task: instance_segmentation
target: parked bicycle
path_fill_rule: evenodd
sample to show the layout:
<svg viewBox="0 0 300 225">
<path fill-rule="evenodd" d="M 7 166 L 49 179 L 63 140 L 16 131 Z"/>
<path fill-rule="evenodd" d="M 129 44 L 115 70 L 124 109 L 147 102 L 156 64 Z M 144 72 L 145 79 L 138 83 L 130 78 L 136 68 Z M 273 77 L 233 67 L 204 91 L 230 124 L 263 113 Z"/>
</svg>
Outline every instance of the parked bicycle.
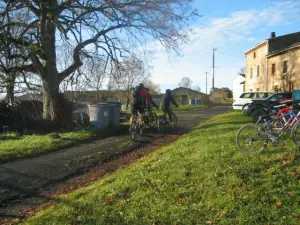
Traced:
<svg viewBox="0 0 300 225">
<path fill-rule="evenodd" d="M 166 111 L 164 111 L 163 115 L 159 117 L 158 124 L 158 131 L 160 132 L 164 132 L 168 129 L 176 126 L 177 124 L 177 118 L 176 114 L 172 111 L 172 107 L 170 106 L 171 113 L 172 117 L 172 123 L 171 123 L 168 115 Z"/>
<path fill-rule="evenodd" d="M 269 115 L 260 117 L 259 121 L 255 124 L 246 124 L 240 128 L 237 134 L 236 141 L 239 148 L 243 151 L 249 153 L 258 153 L 264 150 L 270 141 L 274 145 L 284 145 L 283 136 L 288 133 L 290 133 L 293 141 L 298 148 L 300 145 L 300 119 L 300 113 L 299 111 L 300 105 L 299 101 L 295 101 L 290 103 L 293 104 L 279 111 L 275 118 L 271 118 Z M 263 125 L 259 125 L 260 121 L 264 121 Z M 280 124 L 280 126 L 277 125 Z"/>
</svg>

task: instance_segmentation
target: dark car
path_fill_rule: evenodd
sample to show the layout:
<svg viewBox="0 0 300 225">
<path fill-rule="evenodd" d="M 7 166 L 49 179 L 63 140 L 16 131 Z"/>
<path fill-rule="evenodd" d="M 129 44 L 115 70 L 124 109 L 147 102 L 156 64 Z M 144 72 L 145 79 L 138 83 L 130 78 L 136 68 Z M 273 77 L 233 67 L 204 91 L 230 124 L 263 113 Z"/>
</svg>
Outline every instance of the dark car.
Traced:
<svg viewBox="0 0 300 225">
<path fill-rule="evenodd" d="M 254 122 L 255 122 L 258 120 L 259 116 L 266 115 L 272 113 L 272 107 L 276 105 L 278 105 L 285 101 L 291 100 L 292 98 L 292 93 L 290 92 L 286 92 L 288 93 L 278 93 L 274 94 L 269 97 L 265 99 L 259 100 L 253 100 L 252 103 L 247 106 L 248 107 L 244 109 L 244 115 L 247 116 L 251 116 Z"/>
</svg>

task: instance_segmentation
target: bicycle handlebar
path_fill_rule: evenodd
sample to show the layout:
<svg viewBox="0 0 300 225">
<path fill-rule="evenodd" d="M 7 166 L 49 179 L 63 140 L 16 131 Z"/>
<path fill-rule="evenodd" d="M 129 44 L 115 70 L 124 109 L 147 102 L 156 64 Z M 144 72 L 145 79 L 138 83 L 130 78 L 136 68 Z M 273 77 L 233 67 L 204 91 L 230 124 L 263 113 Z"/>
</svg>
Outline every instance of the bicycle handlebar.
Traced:
<svg viewBox="0 0 300 225">
<path fill-rule="evenodd" d="M 272 107 L 276 109 L 282 107 L 286 107 L 288 105 L 286 104 L 283 104 L 274 106 Z"/>
</svg>

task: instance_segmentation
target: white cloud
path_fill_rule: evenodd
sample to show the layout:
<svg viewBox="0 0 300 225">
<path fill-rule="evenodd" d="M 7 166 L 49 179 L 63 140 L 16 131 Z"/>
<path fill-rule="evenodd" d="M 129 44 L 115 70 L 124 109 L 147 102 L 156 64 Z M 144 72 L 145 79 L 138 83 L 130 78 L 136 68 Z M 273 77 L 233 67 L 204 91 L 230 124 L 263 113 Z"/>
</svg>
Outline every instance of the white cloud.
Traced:
<svg viewBox="0 0 300 225">
<path fill-rule="evenodd" d="M 250 42 L 255 41 L 257 39 L 254 37 L 249 37 L 247 40 Z"/>
<path fill-rule="evenodd" d="M 205 87 L 205 77 L 204 72 L 211 69 L 212 62 L 212 48 L 216 47 L 228 53 L 227 60 L 222 60 L 222 57 L 218 57 L 218 61 L 217 65 L 221 68 L 216 70 L 218 77 L 216 80 L 216 86 L 226 86 L 231 87 L 232 78 L 235 76 L 240 67 L 244 65 L 245 61 L 243 57 L 243 53 L 245 49 L 240 49 L 236 52 L 233 51 L 238 46 L 245 46 L 245 42 L 261 41 L 259 35 L 259 30 L 269 27 L 292 23 L 295 24 L 300 21 L 300 1 L 287 1 L 274 4 L 267 8 L 260 10 L 255 9 L 232 12 L 228 17 L 222 18 L 212 18 L 206 21 L 204 16 L 201 22 L 206 22 L 206 26 L 195 26 L 190 37 L 190 42 L 182 47 L 183 57 L 177 59 L 176 63 L 171 64 L 167 55 L 156 43 L 152 43 L 152 47 L 157 51 L 156 58 L 153 62 L 154 68 L 152 74 L 154 82 L 161 84 L 173 86 L 177 84 L 183 76 L 188 76 L 200 85 L 203 91 Z"/>
</svg>

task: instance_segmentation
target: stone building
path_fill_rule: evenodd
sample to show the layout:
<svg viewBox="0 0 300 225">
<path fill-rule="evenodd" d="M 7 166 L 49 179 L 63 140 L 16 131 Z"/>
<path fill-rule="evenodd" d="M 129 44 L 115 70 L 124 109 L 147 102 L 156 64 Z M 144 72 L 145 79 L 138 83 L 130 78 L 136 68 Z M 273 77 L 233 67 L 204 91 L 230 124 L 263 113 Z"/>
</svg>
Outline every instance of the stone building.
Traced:
<svg viewBox="0 0 300 225">
<path fill-rule="evenodd" d="M 175 100 L 178 104 L 184 105 L 189 104 L 189 99 L 201 99 L 201 103 L 208 103 L 209 101 L 209 95 L 187 88 L 181 87 L 180 87 L 172 90 L 172 94 Z M 163 94 L 158 94 L 160 95 L 153 95 L 153 100 L 157 103 L 155 104 L 160 104 L 161 101 L 163 97 Z"/>
<path fill-rule="evenodd" d="M 189 103 L 189 99 L 201 99 L 202 104 L 203 103 L 205 103 L 209 102 L 209 95 L 187 88 L 181 87 L 179 87 L 172 90 L 172 94 L 173 94 L 176 100 L 179 104 L 187 104 Z"/>
<path fill-rule="evenodd" d="M 282 36 L 276 37 L 273 31 L 270 38 L 262 42 L 245 52 L 246 62 L 245 91 L 271 91 L 275 92 L 286 91 L 291 91 L 294 89 L 300 89 L 300 32 L 289 34 Z"/>
</svg>

